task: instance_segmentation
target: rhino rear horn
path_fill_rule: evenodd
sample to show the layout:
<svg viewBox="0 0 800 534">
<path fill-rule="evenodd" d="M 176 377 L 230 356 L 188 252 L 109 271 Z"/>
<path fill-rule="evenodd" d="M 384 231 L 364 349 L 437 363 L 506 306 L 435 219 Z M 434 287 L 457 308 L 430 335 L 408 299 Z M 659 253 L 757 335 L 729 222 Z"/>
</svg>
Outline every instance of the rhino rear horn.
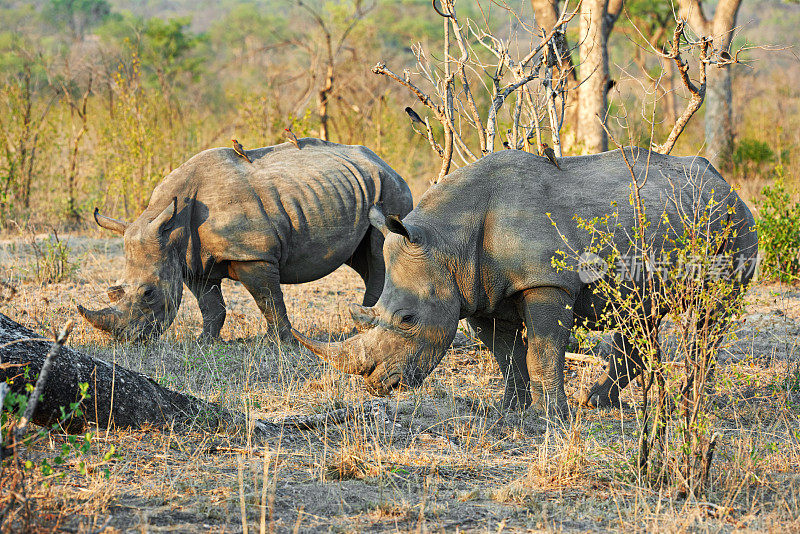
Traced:
<svg viewBox="0 0 800 534">
<path fill-rule="evenodd" d="M 358 330 L 363 332 L 375 326 L 377 314 L 373 308 L 361 306 L 356 304 L 350 304 L 349 311 L 355 323 Z"/>
<path fill-rule="evenodd" d="M 101 227 L 112 231 L 121 235 L 125 232 L 130 223 L 116 219 L 111 218 L 100 214 L 99 209 L 95 206 L 94 215 L 95 222 Z"/>
<path fill-rule="evenodd" d="M 125 293 L 123 286 L 119 285 L 111 286 L 107 289 L 107 294 L 111 302 L 117 302 L 124 297 Z"/>
</svg>

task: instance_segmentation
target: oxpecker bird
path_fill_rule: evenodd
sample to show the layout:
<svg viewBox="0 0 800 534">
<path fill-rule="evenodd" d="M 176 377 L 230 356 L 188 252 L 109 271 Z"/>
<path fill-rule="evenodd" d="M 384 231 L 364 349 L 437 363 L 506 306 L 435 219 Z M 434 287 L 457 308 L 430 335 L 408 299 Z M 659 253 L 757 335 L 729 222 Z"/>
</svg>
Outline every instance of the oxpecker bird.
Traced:
<svg viewBox="0 0 800 534">
<path fill-rule="evenodd" d="M 542 143 L 540 146 L 540 155 L 545 157 L 554 165 L 561 171 L 560 165 L 558 164 L 554 150 L 550 147 L 549 147 L 547 143 Z"/>
<path fill-rule="evenodd" d="M 293 144 L 296 148 L 300 149 L 299 143 L 297 138 L 290 128 L 286 127 L 284 131 L 284 134 L 287 140 Z"/>
<path fill-rule="evenodd" d="M 237 155 L 238 155 L 244 159 L 249 163 L 253 163 L 247 155 L 244 149 L 237 139 L 233 138 L 231 140 L 233 143 L 233 148 Z"/>
<path fill-rule="evenodd" d="M 405 107 L 405 111 L 408 115 L 413 123 L 425 124 L 421 117 L 410 107 Z"/>
</svg>

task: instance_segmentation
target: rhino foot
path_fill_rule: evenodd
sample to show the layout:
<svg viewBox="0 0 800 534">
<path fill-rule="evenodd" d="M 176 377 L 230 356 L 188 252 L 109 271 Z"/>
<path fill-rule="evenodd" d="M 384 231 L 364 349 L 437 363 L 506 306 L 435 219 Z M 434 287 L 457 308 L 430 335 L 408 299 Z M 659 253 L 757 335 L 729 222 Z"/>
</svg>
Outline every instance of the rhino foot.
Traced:
<svg viewBox="0 0 800 534">
<path fill-rule="evenodd" d="M 279 344 L 293 349 L 298 348 L 301 346 L 291 333 L 291 329 L 290 331 L 280 333 L 280 335 L 270 334 L 264 334 L 259 341 L 264 344 Z"/>
<path fill-rule="evenodd" d="M 572 415 L 568 403 L 564 402 L 559 404 L 552 403 L 548 406 L 545 414 L 547 421 L 558 421 L 567 422 L 571 420 Z"/>
<path fill-rule="evenodd" d="M 631 405 L 626 402 L 619 399 L 618 393 L 615 395 L 596 386 L 587 391 L 584 391 L 579 395 L 578 400 L 584 406 L 594 409 L 619 409 L 623 411 L 629 411 L 633 409 Z"/>
</svg>

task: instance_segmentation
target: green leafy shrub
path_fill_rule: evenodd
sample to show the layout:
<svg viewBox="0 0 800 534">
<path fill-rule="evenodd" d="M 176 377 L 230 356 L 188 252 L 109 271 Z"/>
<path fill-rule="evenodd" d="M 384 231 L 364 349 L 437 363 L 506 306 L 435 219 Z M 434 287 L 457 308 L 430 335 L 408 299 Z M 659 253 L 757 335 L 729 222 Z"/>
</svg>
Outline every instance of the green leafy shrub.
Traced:
<svg viewBox="0 0 800 534">
<path fill-rule="evenodd" d="M 758 203 L 759 215 L 756 223 L 759 234 L 761 261 L 761 273 L 765 279 L 789 282 L 797 280 L 800 273 L 800 203 L 785 186 L 782 166 L 777 166 L 776 171 L 777 178 L 772 186 L 764 187 L 761 192 L 763 199 Z"/>
<path fill-rule="evenodd" d="M 774 158 L 774 152 L 766 142 L 754 139 L 745 138 L 738 143 L 734 151 L 733 160 L 736 165 L 741 165 L 750 162 L 758 164 L 770 161 Z"/>
<path fill-rule="evenodd" d="M 640 399 L 638 408 L 636 450 L 621 449 L 628 458 L 617 465 L 623 479 L 662 490 L 668 489 L 683 497 L 707 495 L 714 451 L 720 434 L 714 430 L 714 407 L 711 400 L 717 354 L 732 341 L 729 317 L 741 311 L 743 302 L 739 281 L 750 267 L 739 258 L 719 252 L 736 231 L 731 217 L 713 232 L 705 231 L 720 220 L 720 213 L 733 213 L 729 197 L 711 198 L 707 203 L 699 202 L 674 222 L 664 215 L 664 221 L 672 230 L 657 239 L 651 229 L 660 222 L 647 217 L 640 194 L 644 181 L 631 182 L 629 200 L 636 218 L 632 226 L 621 220 L 615 203 L 611 204 L 612 213 L 588 220 L 575 216 L 576 228 L 591 235 L 591 244 L 584 249 L 574 248 L 565 235 L 561 234 L 566 251 L 557 251 L 551 265 L 559 269 L 572 270 L 592 280 L 594 293 L 607 303 L 599 312 L 593 325 L 615 333 L 635 348 L 642 362 L 638 378 Z M 667 366 L 661 358 L 663 343 L 659 336 L 662 317 L 668 324 L 675 341 L 674 352 L 684 363 L 682 371 Z M 692 193 L 693 198 L 701 198 L 698 184 Z M 680 203 L 674 196 L 670 202 Z M 591 398 L 587 392 L 583 402 Z"/>
</svg>

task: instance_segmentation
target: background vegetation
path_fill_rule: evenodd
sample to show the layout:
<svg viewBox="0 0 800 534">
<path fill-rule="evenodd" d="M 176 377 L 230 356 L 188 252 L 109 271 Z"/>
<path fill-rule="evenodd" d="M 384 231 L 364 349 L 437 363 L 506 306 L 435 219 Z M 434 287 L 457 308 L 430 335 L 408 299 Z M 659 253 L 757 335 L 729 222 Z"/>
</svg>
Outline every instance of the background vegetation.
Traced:
<svg viewBox="0 0 800 534">
<path fill-rule="evenodd" d="M 155 184 L 189 157 L 209 147 L 227 146 L 233 134 L 248 148 L 282 142 L 282 129 L 290 124 L 298 135 L 319 135 L 323 120 L 330 140 L 368 145 L 403 175 L 418 197 L 436 172 L 439 159 L 411 128 L 403 107 L 417 103 L 407 90 L 371 72 L 370 67 L 381 60 L 398 72 L 416 65 L 411 46 L 418 43 L 435 54 L 441 39 L 441 20 L 425 0 L 406 0 L 395 2 L 226 0 L 222 2 L 98 0 L 0 1 L 0 199 L 0 223 L 70 225 L 85 219 L 96 204 L 111 216 L 134 218 L 144 207 Z M 792 50 L 766 51 L 754 48 L 741 56 L 747 63 L 733 66 L 734 122 L 737 126 L 734 154 L 726 176 L 742 184 L 745 196 L 755 198 L 778 164 L 790 192 L 796 183 L 799 142 L 798 99 L 800 68 Z M 609 39 L 610 76 L 616 83 L 609 92 L 610 126 L 616 137 L 647 145 L 650 129 L 642 119 L 648 76 L 658 75 L 659 63 L 643 51 L 637 29 L 651 33 L 666 25 L 660 45 L 670 36 L 673 22 L 667 2 L 641 1 L 627 3 Z M 800 8 L 795 2 L 743 2 L 733 40 L 734 47 L 751 43 L 778 45 L 794 43 Z M 481 21 L 502 38 L 517 36 L 513 16 L 492 2 L 459 2 L 459 17 Z M 673 154 L 704 154 L 703 124 L 699 117 L 692 121 Z M 686 97 L 677 81 L 674 105 L 658 105 L 656 135 L 664 137 L 673 108 L 682 109 Z M 527 24 L 532 21 L 531 7 L 525 1 L 513 6 Z M 571 44 L 577 40 L 577 20 L 567 28 Z M 476 93 L 482 110 L 489 95 Z M 509 109 L 499 122 L 508 121 Z"/>
</svg>

